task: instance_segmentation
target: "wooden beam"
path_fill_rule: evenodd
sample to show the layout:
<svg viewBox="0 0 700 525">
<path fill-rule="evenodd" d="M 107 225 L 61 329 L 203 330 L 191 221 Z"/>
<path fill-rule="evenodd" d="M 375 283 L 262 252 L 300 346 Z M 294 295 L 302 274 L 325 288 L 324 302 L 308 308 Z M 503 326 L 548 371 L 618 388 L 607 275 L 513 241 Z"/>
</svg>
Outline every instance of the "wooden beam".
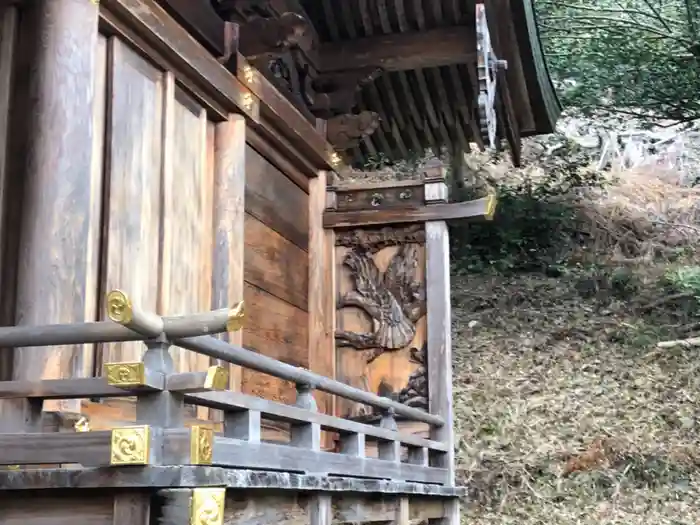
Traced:
<svg viewBox="0 0 700 525">
<path fill-rule="evenodd" d="M 455 203 L 434 204 L 417 207 L 413 207 L 389 209 L 372 209 L 338 212 L 325 212 L 324 217 L 324 228 L 350 228 L 382 224 L 393 224 L 466 219 L 481 219 L 490 220 L 495 212 L 496 200 L 494 196 L 489 196 L 477 200 Z"/>
<path fill-rule="evenodd" d="M 476 46 L 473 29 L 466 26 L 455 26 L 427 31 L 376 36 L 349 41 L 343 41 L 323 44 L 319 48 L 319 70 L 323 72 L 379 67 L 386 71 L 400 71 L 469 63 L 476 60 Z"/>
</svg>

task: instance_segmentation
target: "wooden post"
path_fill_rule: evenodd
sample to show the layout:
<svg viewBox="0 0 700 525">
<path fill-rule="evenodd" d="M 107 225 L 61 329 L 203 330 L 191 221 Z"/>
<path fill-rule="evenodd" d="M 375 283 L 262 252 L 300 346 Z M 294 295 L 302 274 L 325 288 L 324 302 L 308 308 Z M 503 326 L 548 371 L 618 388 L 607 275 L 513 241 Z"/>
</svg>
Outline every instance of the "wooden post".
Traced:
<svg viewBox="0 0 700 525">
<path fill-rule="evenodd" d="M 36 325 L 94 320 L 97 313 L 97 287 L 99 211 L 101 193 L 100 170 L 95 169 L 94 156 L 98 154 L 93 145 L 98 143 L 93 115 L 96 97 L 95 85 L 99 10 L 98 3 L 84 0 L 38 0 L 27 4 L 22 13 L 20 44 L 25 62 L 22 71 L 27 83 L 23 107 L 26 120 L 26 144 L 17 158 L 16 171 L 24 182 L 19 245 L 15 318 L 17 325 Z M 13 379 L 42 379 L 84 375 L 91 370 L 90 357 L 82 344 L 57 348 L 23 348 L 15 351 Z M 58 404 L 60 410 L 79 412 L 78 400 Z"/>
<path fill-rule="evenodd" d="M 326 208 L 326 189 L 327 173 L 322 171 L 310 184 L 309 207 L 309 308 L 309 369 L 323 376 L 335 378 L 335 345 L 334 341 L 335 319 L 335 246 L 333 230 L 323 230 L 323 214 Z M 334 396 L 316 392 L 319 411 L 326 414 L 334 414 Z M 333 446 L 334 437 L 324 433 L 324 448 Z"/>
<path fill-rule="evenodd" d="M 426 288 L 427 310 L 427 358 L 429 401 L 429 413 L 443 417 L 445 423 L 442 427 L 431 426 L 430 438 L 448 444 L 448 451 L 430 459 L 433 465 L 449 469 L 448 485 L 455 485 L 452 380 L 451 317 L 450 285 L 449 240 L 446 221 L 431 221 L 425 223 L 426 233 Z M 425 183 L 425 198 L 428 203 L 447 201 L 447 189 L 444 180 L 444 169 L 435 182 Z"/>
<path fill-rule="evenodd" d="M 214 267 L 212 284 L 214 308 L 231 307 L 243 300 L 244 282 L 244 236 L 245 210 L 244 205 L 245 183 L 246 122 L 244 116 L 231 114 L 227 121 L 217 124 L 215 131 L 215 244 Z M 225 364 L 230 367 L 230 388 L 235 391 L 241 391 L 242 370 L 240 366 Z M 228 334 L 229 342 L 241 347 L 243 331 Z"/>
</svg>

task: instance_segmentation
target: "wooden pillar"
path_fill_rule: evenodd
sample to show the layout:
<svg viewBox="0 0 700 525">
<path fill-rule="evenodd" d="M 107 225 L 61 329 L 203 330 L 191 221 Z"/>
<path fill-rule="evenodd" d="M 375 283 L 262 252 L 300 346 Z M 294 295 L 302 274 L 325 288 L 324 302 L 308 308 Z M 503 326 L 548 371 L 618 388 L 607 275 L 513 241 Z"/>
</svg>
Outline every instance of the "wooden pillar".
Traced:
<svg viewBox="0 0 700 525">
<path fill-rule="evenodd" d="M 309 317 L 309 369 L 319 374 L 335 379 L 335 344 L 334 340 L 335 318 L 335 232 L 323 229 L 323 214 L 326 208 L 327 188 L 327 173 L 322 171 L 310 184 L 309 201 Z M 335 397 L 317 391 L 315 394 L 319 411 L 326 414 L 334 414 Z M 333 437 L 324 432 L 324 447 L 332 447 Z"/>
<path fill-rule="evenodd" d="M 449 247 L 449 239 L 446 221 L 430 221 L 425 223 L 426 241 L 426 289 L 427 311 L 427 358 L 429 401 L 429 412 L 443 417 L 445 424 L 440 428 L 431 427 L 430 438 L 448 444 L 449 452 L 436 459 L 436 465 L 447 469 L 449 474 L 448 485 L 455 485 L 452 379 L 451 314 Z M 444 179 L 444 169 L 440 169 L 441 176 L 425 185 L 425 203 L 447 202 L 447 189 Z"/>
<path fill-rule="evenodd" d="M 95 320 L 97 305 L 98 240 L 101 193 L 100 141 L 94 120 L 98 32 L 98 2 L 86 0 L 37 0 L 28 4 L 23 12 L 20 33 L 20 47 L 27 61 L 22 72 L 26 85 L 26 98 L 23 103 L 26 126 L 25 143 L 17 165 L 24 182 L 19 244 L 15 320 L 18 325 L 33 325 Z M 14 355 L 13 379 L 41 379 L 84 375 L 91 370 L 90 356 L 83 345 L 61 347 L 17 349 Z M 77 412 L 76 402 L 65 402 L 56 408 Z"/>
<path fill-rule="evenodd" d="M 213 298 L 212 309 L 231 307 L 243 300 L 244 280 L 245 169 L 246 133 L 245 116 L 231 114 L 228 120 L 217 124 L 215 130 L 215 234 L 214 277 L 212 282 Z M 230 390 L 241 391 L 242 367 L 229 364 L 230 368 Z M 242 330 L 228 334 L 228 342 L 242 347 Z"/>
</svg>

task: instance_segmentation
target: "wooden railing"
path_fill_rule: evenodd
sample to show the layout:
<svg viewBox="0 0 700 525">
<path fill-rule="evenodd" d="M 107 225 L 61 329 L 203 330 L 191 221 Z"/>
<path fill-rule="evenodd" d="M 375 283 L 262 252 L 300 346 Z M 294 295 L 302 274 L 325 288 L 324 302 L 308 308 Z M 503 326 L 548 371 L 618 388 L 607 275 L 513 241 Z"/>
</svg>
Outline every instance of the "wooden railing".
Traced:
<svg viewBox="0 0 700 525">
<path fill-rule="evenodd" d="M 397 430 L 395 415 L 440 429 L 452 415 L 431 414 L 228 343 L 212 335 L 240 329 L 245 314 L 242 303 L 235 308 L 180 317 L 162 317 L 137 309 L 123 292 L 113 291 L 108 295 L 107 308 L 110 321 L 59 325 L 0 327 L 0 347 L 25 347 L 142 340 L 147 348 L 140 362 L 106 363 L 104 377 L 0 382 L 0 465 L 55 465 L 76 463 L 84 466 L 165 465 L 214 465 L 244 469 L 285 471 L 311 474 L 399 480 L 452 486 L 453 472 L 451 443 L 444 443 Z M 43 400 L 121 397 L 137 396 L 135 425 L 104 431 L 65 433 L 42 432 L 41 419 Z M 177 373 L 169 351 L 173 345 L 296 383 L 297 395 L 295 405 L 286 405 L 228 390 L 227 369 L 215 365 L 206 371 Z M 314 389 L 375 407 L 384 415 L 378 427 L 319 413 L 312 393 Z M 224 411 L 223 434 L 216 434 L 210 425 L 185 426 L 185 403 Z M 281 421 L 290 424 L 290 443 L 264 442 L 261 437 L 261 420 Z M 321 450 L 321 431 L 337 433 L 340 445 L 337 452 Z M 377 457 L 367 457 L 366 441 L 377 442 Z"/>
</svg>

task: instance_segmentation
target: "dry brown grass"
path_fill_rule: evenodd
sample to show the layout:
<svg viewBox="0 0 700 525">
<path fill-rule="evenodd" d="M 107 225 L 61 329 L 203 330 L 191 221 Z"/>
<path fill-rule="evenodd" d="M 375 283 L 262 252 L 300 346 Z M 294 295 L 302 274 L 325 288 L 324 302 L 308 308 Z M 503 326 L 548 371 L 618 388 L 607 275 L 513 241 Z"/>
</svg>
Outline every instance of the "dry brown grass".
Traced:
<svg viewBox="0 0 700 525">
<path fill-rule="evenodd" d="M 603 306 L 596 300 L 583 301 L 574 289 L 578 277 L 556 278 L 523 276 L 516 278 L 456 278 L 453 284 L 456 430 L 459 441 L 459 477 L 471 490 L 463 521 L 472 525 L 519 525 L 630 524 L 679 525 L 700 523 L 700 440 L 697 416 L 700 397 L 700 349 L 677 349 L 658 353 L 652 345 L 660 337 L 652 323 L 642 322 L 628 305 L 612 301 Z"/>
</svg>

